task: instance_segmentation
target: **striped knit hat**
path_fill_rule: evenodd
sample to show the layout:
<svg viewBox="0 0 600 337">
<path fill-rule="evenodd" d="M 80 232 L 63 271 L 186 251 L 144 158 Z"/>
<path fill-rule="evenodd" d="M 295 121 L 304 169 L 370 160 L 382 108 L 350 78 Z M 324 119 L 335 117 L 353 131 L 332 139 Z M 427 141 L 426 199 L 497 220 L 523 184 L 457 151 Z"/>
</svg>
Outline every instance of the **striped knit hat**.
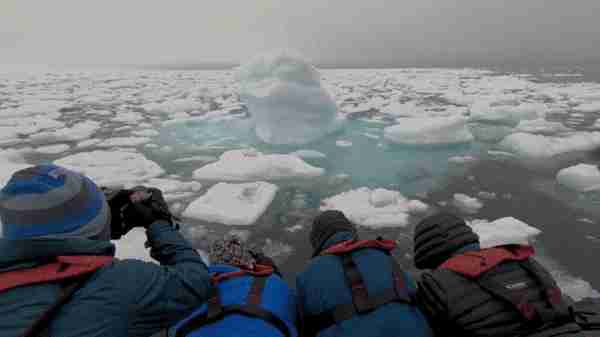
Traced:
<svg viewBox="0 0 600 337">
<path fill-rule="evenodd" d="M 2 230 L 1 237 L 5 239 L 16 240 L 38 238 L 83 238 L 109 240 L 110 236 L 110 211 L 104 195 L 90 179 L 82 175 L 54 165 L 41 165 L 24 169 L 14 173 L 9 181 L 0 192 L 0 222 Z"/>
</svg>

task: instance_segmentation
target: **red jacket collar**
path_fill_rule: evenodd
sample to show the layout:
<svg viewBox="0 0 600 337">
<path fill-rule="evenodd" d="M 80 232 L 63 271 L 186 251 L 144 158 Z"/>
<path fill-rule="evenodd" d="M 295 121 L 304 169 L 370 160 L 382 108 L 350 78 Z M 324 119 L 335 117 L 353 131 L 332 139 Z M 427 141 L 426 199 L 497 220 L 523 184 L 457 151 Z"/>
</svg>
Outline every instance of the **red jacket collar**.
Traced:
<svg viewBox="0 0 600 337">
<path fill-rule="evenodd" d="M 438 269 L 449 269 L 466 276 L 471 277 L 476 277 L 490 270 L 505 261 L 521 261 L 526 259 L 535 254 L 533 247 L 529 246 L 518 246 L 510 245 L 484 249 L 474 252 L 469 252 L 452 257 L 442 264 Z"/>
</svg>

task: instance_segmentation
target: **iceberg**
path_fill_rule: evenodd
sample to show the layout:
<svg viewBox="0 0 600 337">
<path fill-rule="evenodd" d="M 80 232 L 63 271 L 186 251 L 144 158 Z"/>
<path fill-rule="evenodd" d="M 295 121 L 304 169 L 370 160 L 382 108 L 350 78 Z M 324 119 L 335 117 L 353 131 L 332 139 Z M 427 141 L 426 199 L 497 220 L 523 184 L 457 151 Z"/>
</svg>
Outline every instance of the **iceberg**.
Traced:
<svg viewBox="0 0 600 337">
<path fill-rule="evenodd" d="M 272 144 L 304 144 L 317 140 L 335 129 L 337 108 L 334 101 L 322 85 L 319 73 L 313 66 L 301 57 L 289 52 L 277 52 L 261 55 L 238 68 L 237 76 L 240 82 L 240 98 L 246 104 L 254 122 L 257 136 L 264 142 Z"/>
<path fill-rule="evenodd" d="M 475 214 L 483 207 L 483 203 L 479 200 L 477 198 L 471 197 L 465 194 L 457 193 L 453 195 L 453 205 L 459 209 L 463 212 L 469 214 Z"/>
<path fill-rule="evenodd" d="M 399 124 L 385 128 L 384 131 L 384 136 L 388 141 L 399 144 L 408 145 L 442 145 L 468 143 L 473 140 L 473 136 L 468 129 L 466 124 L 467 119 L 461 116 L 453 116 L 451 117 L 436 117 L 406 118 L 398 119 Z"/>
<path fill-rule="evenodd" d="M 234 226 L 246 226 L 254 224 L 258 219 L 266 210 L 275 197 L 278 187 L 275 185 L 265 182 L 252 182 L 239 184 L 219 183 L 211 187 L 205 194 L 189 204 L 181 216 L 208 222 Z"/>
<path fill-rule="evenodd" d="M 312 178 L 320 176 L 324 174 L 324 169 L 312 166 L 308 164 L 295 155 L 285 154 L 264 154 L 254 149 L 230 150 L 221 155 L 218 161 L 204 166 L 194 171 L 193 176 L 196 180 L 241 181 L 274 180 L 297 178 Z"/>
</svg>

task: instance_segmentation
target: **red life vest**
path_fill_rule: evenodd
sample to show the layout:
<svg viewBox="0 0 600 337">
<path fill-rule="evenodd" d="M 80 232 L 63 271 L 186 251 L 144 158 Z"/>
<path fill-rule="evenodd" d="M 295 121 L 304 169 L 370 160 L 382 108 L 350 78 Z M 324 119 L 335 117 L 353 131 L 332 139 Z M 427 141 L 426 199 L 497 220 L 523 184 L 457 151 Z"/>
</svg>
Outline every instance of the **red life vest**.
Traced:
<svg viewBox="0 0 600 337">
<path fill-rule="evenodd" d="M 267 280 L 274 272 L 274 267 L 263 265 L 255 265 L 254 269 L 248 269 L 244 267 L 236 266 L 241 270 L 233 272 L 212 275 L 211 280 L 212 286 L 210 287 L 206 313 L 192 318 L 182 325 L 178 327 L 175 336 L 178 337 L 184 337 L 204 326 L 220 321 L 228 315 L 235 314 L 242 315 L 263 320 L 270 324 L 279 330 L 284 337 L 293 337 L 286 323 L 273 313 L 261 307 L 262 299 L 262 294 Z M 253 278 L 246 300 L 246 304 L 236 304 L 223 306 L 221 301 L 218 283 L 237 277 L 242 277 L 245 276 L 252 276 Z M 160 336 L 167 336 L 167 331 L 165 330 L 158 334 Z"/>
<path fill-rule="evenodd" d="M 369 313 L 386 304 L 394 302 L 411 304 L 412 300 L 405 282 L 403 271 L 391 255 L 391 251 L 396 247 L 396 243 L 391 240 L 377 239 L 379 240 L 349 240 L 334 245 L 319 254 L 320 256 L 333 255 L 340 257 L 346 280 L 352 294 L 352 303 L 339 304 L 332 310 L 313 315 L 305 315 L 303 318 L 307 336 L 315 335 L 320 331 L 324 330 L 333 325 L 349 319 L 355 316 Z M 393 285 L 379 294 L 369 294 L 360 272 L 351 254 L 361 249 L 377 249 L 385 252 L 391 260 Z"/>
<path fill-rule="evenodd" d="M 22 286 L 49 282 L 66 280 L 91 273 L 107 265 L 112 262 L 113 256 L 58 256 L 54 262 L 28 269 L 17 270 L 0 273 L 0 292 Z"/>
<path fill-rule="evenodd" d="M 449 269 L 474 281 L 482 288 L 495 297 L 509 302 L 519 311 L 526 320 L 531 321 L 537 318 L 543 323 L 552 322 L 567 315 L 568 309 L 562 298 L 562 293 L 552 278 L 535 264 L 531 262 L 529 258 L 534 255 L 534 249 L 529 246 L 509 245 L 479 250 L 481 251 L 469 252 L 455 256 L 449 259 L 438 268 L 441 269 Z M 524 282 L 518 282 L 514 284 L 505 284 L 486 273 L 491 271 L 502 263 L 511 261 L 517 262 L 541 287 L 550 308 L 533 302 L 520 290 Z"/>
<path fill-rule="evenodd" d="M 533 247 L 527 246 L 501 246 L 473 252 L 469 252 L 452 257 L 442 264 L 439 268 L 452 270 L 463 275 L 474 278 L 492 269 L 501 263 L 507 261 L 523 261 L 535 254 Z"/>
</svg>

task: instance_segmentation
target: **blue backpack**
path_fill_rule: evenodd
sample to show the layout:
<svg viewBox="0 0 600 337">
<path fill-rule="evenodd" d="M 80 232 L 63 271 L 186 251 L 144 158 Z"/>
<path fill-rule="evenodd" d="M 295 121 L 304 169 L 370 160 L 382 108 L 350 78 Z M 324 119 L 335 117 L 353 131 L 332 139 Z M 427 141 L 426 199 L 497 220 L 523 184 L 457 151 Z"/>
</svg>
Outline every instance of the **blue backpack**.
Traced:
<svg viewBox="0 0 600 337">
<path fill-rule="evenodd" d="M 235 336 L 258 337 L 297 337 L 297 331 L 295 326 L 296 312 L 296 303 L 295 296 L 284 281 L 274 273 L 271 267 L 257 265 L 254 270 L 248 270 L 226 265 L 215 265 L 208 268 L 211 273 L 213 286 L 210 292 L 209 300 L 185 319 L 170 329 L 169 336 L 182 337 L 201 337 L 208 336 L 213 337 L 224 336 L 231 337 Z"/>
</svg>

